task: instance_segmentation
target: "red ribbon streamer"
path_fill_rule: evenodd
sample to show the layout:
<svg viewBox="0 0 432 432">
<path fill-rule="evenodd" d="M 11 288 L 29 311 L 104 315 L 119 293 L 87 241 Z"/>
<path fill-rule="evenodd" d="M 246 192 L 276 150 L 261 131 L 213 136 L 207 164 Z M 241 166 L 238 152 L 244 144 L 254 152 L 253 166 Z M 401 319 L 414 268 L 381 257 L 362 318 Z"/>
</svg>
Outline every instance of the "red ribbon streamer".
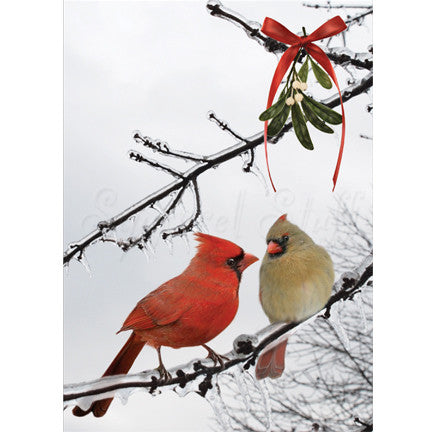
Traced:
<svg viewBox="0 0 432 432">
<path fill-rule="evenodd" d="M 308 53 L 312 57 L 319 63 L 332 79 L 338 90 L 341 104 L 342 116 L 342 131 L 341 142 L 336 166 L 333 177 L 333 192 L 335 188 L 338 176 L 343 152 L 345 136 L 345 116 L 342 98 L 340 90 L 335 73 L 330 61 L 324 51 L 312 42 L 333 36 L 348 28 L 340 16 L 336 16 L 322 25 L 309 35 L 301 37 L 293 33 L 277 21 L 267 17 L 262 25 L 261 32 L 274 39 L 287 44 L 292 45 L 283 54 L 278 64 L 274 74 L 270 88 L 267 105 L 267 109 L 271 106 L 278 88 L 284 76 L 300 49 L 304 48 Z M 268 159 L 267 138 L 268 121 L 265 120 L 264 129 L 265 154 L 269 177 L 274 191 L 276 191 L 270 172 Z"/>
</svg>

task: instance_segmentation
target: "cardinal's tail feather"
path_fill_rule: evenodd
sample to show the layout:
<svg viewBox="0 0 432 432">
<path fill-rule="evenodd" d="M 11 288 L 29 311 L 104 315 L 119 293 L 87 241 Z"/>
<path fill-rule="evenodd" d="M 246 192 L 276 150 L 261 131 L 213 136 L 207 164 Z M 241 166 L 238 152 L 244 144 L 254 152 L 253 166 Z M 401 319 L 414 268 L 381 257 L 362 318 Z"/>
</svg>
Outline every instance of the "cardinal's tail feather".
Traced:
<svg viewBox="0 0 432 432">
<path fill-rule="evenodd" d="M 138 355 L 144 346 L 146 342 L 141 340 L 135 333 L 132 333 L 128 340 L 119 352 L 105 372 L 102 377 L 127 373 Z M 76 416 L 84 416 L 92 412 L 95 417 L 102 417 L 108 409 L 113 399 L 113 398 L 94 401 L 88 410 L 84 410 L 77 406 L 75 406 L 72 412 Z"/>
<path fill-rule="evenodd" d="M 263 353 L 258 359 L 255 371 L 256 378 L 259 380 L 269 377 L 273 379 L 278 378 L 282 375 L 285 365 L 285 352 L 287 344 L 287 340 L 284 340 L 279 344 L 271 348 Z"/>
</svg>

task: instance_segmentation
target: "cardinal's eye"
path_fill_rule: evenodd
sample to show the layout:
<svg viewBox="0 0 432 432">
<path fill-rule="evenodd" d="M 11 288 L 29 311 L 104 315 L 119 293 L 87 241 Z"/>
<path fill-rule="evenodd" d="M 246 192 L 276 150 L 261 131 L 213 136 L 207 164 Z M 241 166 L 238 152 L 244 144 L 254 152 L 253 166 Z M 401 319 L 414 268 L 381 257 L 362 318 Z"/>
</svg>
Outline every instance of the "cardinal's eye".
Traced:
<svg viewBox="0 0 432 432">
<path fill-rule="evenodd" d="M 227 260 L 227 264 L 230 266 L 233 266 L 235 264 L 235 260 L 232 258 L 231 258 Z"/>
<path fill-rule="evenodd" d="M 284 235 L 282 239 L 286 242 L 289 240 L 289 236 L 287 235 L 285 235 L 285 237 Z"/>
</svg>

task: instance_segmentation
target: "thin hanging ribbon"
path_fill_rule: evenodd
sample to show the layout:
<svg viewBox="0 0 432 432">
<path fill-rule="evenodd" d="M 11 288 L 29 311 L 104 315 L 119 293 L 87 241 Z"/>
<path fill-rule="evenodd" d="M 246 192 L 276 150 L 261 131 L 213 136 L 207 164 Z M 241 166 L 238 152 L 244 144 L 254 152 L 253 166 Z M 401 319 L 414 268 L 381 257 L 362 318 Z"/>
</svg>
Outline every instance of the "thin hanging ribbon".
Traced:
<svg viewBox="0 0 432 432">
<path fill-rule="evenodd" d="M 324 51 L 312 42 L 333 36 L 348 28 L 340 16 L 336 16 L 322 25 L 309 35 L 301 37 L 293 33 L 278 22 L 270 18 L 266 17 L 260 31 L 275 40 L 291 45 L 283 54 L 278 64 L 274 74 L 270 88 L 267 105 L 267 109 L 271 106 L 278 88 L 285 74 L 301 48 L 305 49 L 307 53 L 319 63 L 332 79 L 338 90 L 341 104 L 342 116 L 342 131 L 341 142 L 336 166 L 333 177 L 333 192 L 335 188 L 338 176 L 343 152 L 345 136 L 345 116 L 342 98 L 336 75 L 330 61 Z M 268 172 L 271 184 L 275 192 L 276 190 L 270 172 L 268 159 L 267 138 L 268 121 L 265 121 L 264 128 L 265 153 Z"/>
</svg>

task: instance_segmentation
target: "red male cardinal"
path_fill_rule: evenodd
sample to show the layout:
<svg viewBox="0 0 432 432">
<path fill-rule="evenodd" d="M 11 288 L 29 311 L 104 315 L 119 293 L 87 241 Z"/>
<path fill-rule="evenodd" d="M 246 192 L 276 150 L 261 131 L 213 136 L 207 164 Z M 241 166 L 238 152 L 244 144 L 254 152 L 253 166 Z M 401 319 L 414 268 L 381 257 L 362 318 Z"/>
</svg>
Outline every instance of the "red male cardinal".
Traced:
<svg viewBox="0 0 432 432">
<path fill-rule="evenodd" d="M 202 345 L 209 352 L 208 356 L 215 362 L 223 363 L 222 358 L 205 344 L 223 331 L 235 317 L 239 305 L 238 291 L 242 272 L 259 258 L 245 252 L 239 246 L 227 240 L 198 232 L 195 239 L 199 242 L 197 253 L 183 273 L 165 283 L 144 297 L 130 313 L 119 332 L 128 330 L 132 330 L 130 337 L 102 376 L 126 374 L 146 343 L 157 350 L 159 359 L 158 369 L 162 381 L 169 379 L 170 375 L 163 365 L 160 350 L 162 345 L 177 348 Z M 104 415 L 112 401 L 111 398 L 94 402 L 88 410 L 83 410 L 77 406 L 72 410 L 75 416 L 84 416 L 92 412 L 97 418 Z"/>
<path fill-rule="evenodd" d="M 305 319 L 314 314 L 324 307 L 330 296 L 334 280 L 334 273 L 332 260 L 324 248 L 315 244 L 311 238 L 297 226 L 287 221 L 286 214 L 277 219 L 267 234 L 267 250 L 262 262 L 260 270 L 260 301 L 264 311 L 272 323 L 277 322 L 297 322 Z M 264 351 L 258 360 L 255 372 L 257 379 L 281 377 L 284 369 L 285 352 L 287 339 L 279 344 Z"/>
</svg>

